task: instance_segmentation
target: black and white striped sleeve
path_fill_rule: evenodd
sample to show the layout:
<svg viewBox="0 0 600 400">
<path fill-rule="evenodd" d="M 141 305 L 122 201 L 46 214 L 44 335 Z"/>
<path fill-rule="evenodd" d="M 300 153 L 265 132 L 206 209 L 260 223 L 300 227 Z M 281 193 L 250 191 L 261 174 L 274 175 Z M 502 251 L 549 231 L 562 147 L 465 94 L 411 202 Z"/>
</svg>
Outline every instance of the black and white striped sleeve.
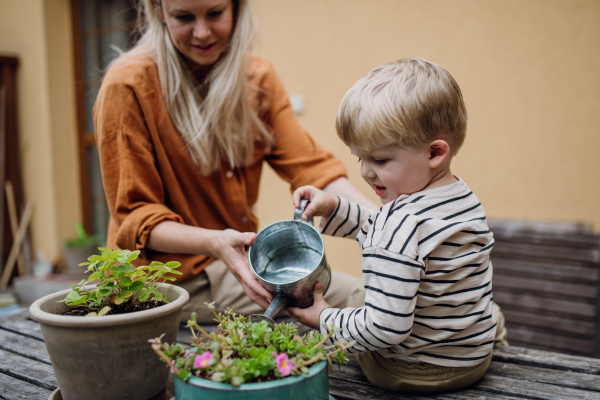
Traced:
<svg viewBox="0 0 600 400">
<path fill-rule="evenodd" d="M 319 322 L 322 334 L 326 335 L 333 323 L 335 330 L 341 330 L 332 337 L 333 341 L 341 339 L 357 341 L 355 351 L 371 351 L 399 345 L 411 334 L 418 290 L 421 277 L 425 269 L 424 265 L 404 255 L 388 251 L 379 247 L 372 247 L 363 250 L 363 274 L 366 292 L 365 306 L 358 308 L 349 308 L 341 309 L 327 308 L 321 313 Z"/>
<path fill-rule="evenodd" d="M 321 233 L 333 236 L 356 238 L 362 227 L 376 211 L 374 211 L 351 202 L 343 198 L 338 197 L 338 204 L 334 212 L 330 218 L 322 218 L 319 229 Z"/>
</svg>

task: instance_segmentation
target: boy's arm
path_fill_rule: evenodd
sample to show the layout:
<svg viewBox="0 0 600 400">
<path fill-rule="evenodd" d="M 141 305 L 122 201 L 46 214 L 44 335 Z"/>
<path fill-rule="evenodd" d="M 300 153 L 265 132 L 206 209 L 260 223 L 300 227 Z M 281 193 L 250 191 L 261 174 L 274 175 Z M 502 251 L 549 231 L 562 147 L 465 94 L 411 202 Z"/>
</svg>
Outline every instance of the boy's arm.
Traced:
<svg viewBox="0 0 600 400">
<path fill-rule="evenodd" d="M 320 223 L 319 229 L 321 233 L 333 236 L 344 237 L 357 238 L 364 224 L 378 212 L 352 202 L 343 198 L 338 197 L 337 205 L 329 218 L 323 217 Z M 362 235 L 366 235 L 366 231 L 362 230 Z"/>
<path fill-rule="evenodd" d="M 353 349 L 357 351 L 371 351 L 388 347 L 402 343 L 411 334 L 418 290 L 422 273 L 425 268 L 423 264 L 403 255 L 391 252 L 381 248 L 366 248 L 363 252 L 363 275 L 366 291 L 365 306 L 358 308 L 347 308 L 343 309 L 325 308 L 320 312 L 319 321 L 320 330 L 324 335 L 334 324 L 334 330 L 341 330 L 332 336 L 331 342 L 341 339 L 358 341 Z"/>
</svg>

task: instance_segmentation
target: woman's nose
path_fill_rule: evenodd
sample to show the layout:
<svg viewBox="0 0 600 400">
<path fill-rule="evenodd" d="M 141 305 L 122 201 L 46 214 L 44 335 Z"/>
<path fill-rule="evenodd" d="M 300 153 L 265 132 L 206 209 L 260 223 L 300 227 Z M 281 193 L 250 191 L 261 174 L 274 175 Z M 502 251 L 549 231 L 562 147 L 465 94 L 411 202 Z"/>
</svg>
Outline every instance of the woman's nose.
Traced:
<svg viewBox="0 0 600 400">
<path fill-rule="evenodd" d="M 193 34 L 196 38 L 201 39 L 205 39 L 209 37 L 211 32 L 210 26 L 204 21 L 200 19 L 199 19 L 195 25 L 194 27 Z"/>
</svg>

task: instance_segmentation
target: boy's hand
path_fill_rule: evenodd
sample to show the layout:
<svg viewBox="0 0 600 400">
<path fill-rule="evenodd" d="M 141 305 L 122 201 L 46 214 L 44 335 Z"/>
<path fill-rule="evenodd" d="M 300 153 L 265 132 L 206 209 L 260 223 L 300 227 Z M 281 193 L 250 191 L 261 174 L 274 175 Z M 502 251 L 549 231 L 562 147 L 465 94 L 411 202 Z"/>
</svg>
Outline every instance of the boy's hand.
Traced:
<svg viewBox="0 0 600 400">
<path fill-rule="evenodd" d="M 311 307 L 304 309 L 293 307 L 287 307 L 285 310 L 287 314 L 295 319 L 299 322 L 314 329 L 319 330 L 319 319 L 321 311 L 326 308 L 330 307 L 328 303 L 324 300 L 323 293 L 323 285 L 319 282 L 317 282 L 314 288 L 314 302 Z"/>
<path fill-rule="evenodd" d="M 312 186 L 304 186 L 295 190 L 293 194 L 293 200 L 295 208 L 300 208 L 300 199 L 307 199 L 309 202 L 304 211 L 301 219 L 306 222 L 311 215 L 320 216 L 327 218 L 329 218 L 333 213 L 338 204 L 338 198 L 327 193 Z"/>
</svg>

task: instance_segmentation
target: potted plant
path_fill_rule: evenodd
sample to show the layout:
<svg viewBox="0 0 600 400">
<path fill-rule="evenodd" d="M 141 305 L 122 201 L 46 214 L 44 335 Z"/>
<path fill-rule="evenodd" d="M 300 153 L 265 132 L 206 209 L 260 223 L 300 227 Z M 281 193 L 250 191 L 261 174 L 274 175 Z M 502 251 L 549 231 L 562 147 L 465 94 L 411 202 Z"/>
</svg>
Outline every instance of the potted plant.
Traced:
<svg viewBox="0 0 600 400">
<path fill-rule="evenodd" d="M 85 262 L 88 256 L 97 252 L 97 247 L 100 243 L 96 236 L 89 236 L 82 225 L 79 223 L 74 227 L 77 235 L 75 238 L 68 239 L 64 241 L 62 250 L 65 260 L 66 272 L 71 273 L 83 273 L 85 269 L 79 265 Z"/>
<path fill-rule="evenodd" d="M 168 374 L 152 352 L 147 350 L 147 338 L 163 333 L 173 342 L 177 336 L 181 311 L 190 296 L 184 289 L 160 282 L 175 280 L 170 274 L 182 274 L 176 270 L 181 264 L 177 262 L 160 263 L 155 261 L 146 266 L 135 267 L 132 263 L 139 255 L 139 251 L 100 249 L 103 254 L 90 256 L 86 265 L 90 276 L 66 290 L 42 298 L 33 303 L 30 309 L 31 316 L 39 322 L 63 399 L 109 400 L 116 399 L 158 399 L 165 394 Z M 96 286 L 87 284 L 97 280 Z"/>
<path fill-rule="evenodd" d="M 309 400 L 328 399 L 328 368 L 332 363 L 343 364 L 348 362 L 345 351 L 356 343 L 339 340 L 330 346 L 325 345 L 334 333 L 333 328 L 326 337 L 315 331 L 300 336 L 296 334 L 297 325 L 282 323 L 271 326 L 264 320 L 252 324 L 245 316 L 236 314 L 230 309 L 223 313 L 215 313 L 213 304 L 207 304 L 213 312 L 219 324 L 218 328 L 210 334 L 197 324 L 194 313 L 188 323 L 192 336 L 193 347 L 189 350 L 178 344 L 168 344 L 160 337 L 149 340 L 154 350 L 175 374 L 175 395 L 177 400 L 209 399 L 222 400 L 240 399 L 249 400 L 275 398 L 298 400 Z"/>
</svg>

